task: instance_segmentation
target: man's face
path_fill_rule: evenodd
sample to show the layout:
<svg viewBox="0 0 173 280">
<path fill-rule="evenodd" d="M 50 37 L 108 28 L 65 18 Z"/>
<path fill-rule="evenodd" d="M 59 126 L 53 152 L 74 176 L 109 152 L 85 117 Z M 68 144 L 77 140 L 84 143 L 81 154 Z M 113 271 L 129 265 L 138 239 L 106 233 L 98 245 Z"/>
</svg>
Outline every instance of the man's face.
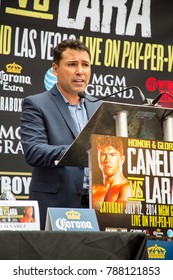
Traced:
<svg viewBox="0 0 173 280">
<path fill-rule="evenodd" d="M 119 151 L 117 150 L 113 147 L 109 145 L 105 146 L 102 146 L 98 151 L 98 156 L 99 166 L 102 172 L 108 177 L 110 177 L 114 175 L 120 171 L 124 162 L 124 156 L 121 156 Z"/>
<path fill-rule="evenodd" d="M 58 80 L 58 84 L 59 88 L 63 94 L 77 94 L 84 91 L 89 82 L 90 77 L 91 73 L 91 67 L 89 54 L 85 51 L 73 50 L 74 49 L 67 48 L 62 54 L 62 58 L 58 66 L 54 62 L 52 66 L 54 73 L 57 76 Z"/>
</svg>

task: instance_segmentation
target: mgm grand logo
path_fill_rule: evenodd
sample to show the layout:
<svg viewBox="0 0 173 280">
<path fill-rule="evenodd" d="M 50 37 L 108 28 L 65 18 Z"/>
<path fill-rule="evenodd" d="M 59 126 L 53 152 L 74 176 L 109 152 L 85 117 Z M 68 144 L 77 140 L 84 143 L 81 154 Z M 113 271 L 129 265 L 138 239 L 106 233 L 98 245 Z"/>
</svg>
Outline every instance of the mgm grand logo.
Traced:
<svg viewBox="0 0 173 280">
<path fill-rule="evenodd" d="M 162 247 L 161 247 L 156 244 L 155 245 L 150 247 L 147 249 L 148 253 L 149 260 L 150 259 L 165 259 L 166 250 Z"/>
<path fill-rule="evenodd" d="M 56 221 L 56 226 L 59 230 L 66 231 L 76 230 L 78 231 L 87 230 L 91 230 L 93 228 L 91 222 L 89 221 L 82 221 L 81 218 L 81 213 L 77 211 L 73 210 L 72 210 L 65 212 L 66 218 L 58 218 Z"/>
</svg>

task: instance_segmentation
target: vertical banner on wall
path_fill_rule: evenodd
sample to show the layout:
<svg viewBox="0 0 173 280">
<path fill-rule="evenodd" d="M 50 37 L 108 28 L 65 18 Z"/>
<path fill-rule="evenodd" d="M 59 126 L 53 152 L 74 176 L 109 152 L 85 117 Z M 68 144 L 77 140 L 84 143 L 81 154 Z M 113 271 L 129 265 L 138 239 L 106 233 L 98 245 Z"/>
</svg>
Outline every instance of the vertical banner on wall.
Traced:
<svg viewBox="0 0 173 280">
<path fill-rule="evenodd" d="M 25 163 L 22 147 L 20 141 L 20 119 L 23 98 L 50 89 L 56 80 L 52 72 L 51 66 L 53 57 L 52 52 L 53 47 L 63 40 L 69 38 L 78 38 L 88 46 L 91 52 L 92 75 L 85 93 L 99 98 L 107 96 L 109 101 L 133 104 L 141 104 L 140 94 L 135 88 L 117 93 L 127 87 L 136 85 L 141 89 L 149 102 L 161 93 L 159 104 L 163 106 L 173 108 L 173 101 L 172 97 L 173 85 L 172 71 L 173 67 L 173 41 L 172 37 L 173 21 L 171 5 L 171 1 L 151 0 L 129 0 L 125 1 L 113 0 L 92 0 L 88 1 L 78 0 L 47 0 L 43 1 L 33 0 L 0 0 L 0 7 L 0 136 L 0 193 L 6 185 L 10 186 L 17 199 L 24 199 L 28 197 L 32 168 Z M 113 93 L 116 93 L 113 97 L 108 97 Z"/>
<path fill-rule="evenodd" d="M 92 207 L 96 210 L 98 218 L 99 224 L 102 230 L 109 231 L 142 231 L 152 237 L 167 239 L 173 239 L 173 148 L 173 143 L 161 141 L 121 137 L 105 135 L 92 135 Z"/>
</svg>

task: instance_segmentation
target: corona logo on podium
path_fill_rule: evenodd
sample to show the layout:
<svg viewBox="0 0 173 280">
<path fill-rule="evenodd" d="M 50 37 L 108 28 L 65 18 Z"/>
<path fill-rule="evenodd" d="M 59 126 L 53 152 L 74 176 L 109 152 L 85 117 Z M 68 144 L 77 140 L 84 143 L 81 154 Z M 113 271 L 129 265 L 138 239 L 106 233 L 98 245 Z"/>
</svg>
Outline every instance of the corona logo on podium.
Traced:
<svg viewBox="0 0 173 280">
<path fill-rule="evenodd" d="M 90 221 L 89 220 L 83 221 L 85 220 L 81 220 L 81 213 L 79 211 L 73 210 L 68 210 L 70 211 L 66 211 L 65 214 L 67 218 L 58 218 L 56 221 L 56 225 L 57 229 L 66 231 L 69 230 L 75 229 L 77 230 L 88 229 L 92 229 L 92 225 Z"/>
<path fill-rule="evenodd" d="M 147 249 L 148 253 L 149 260 L 150 258 L 153 259 L 164 259 L 165 257 L 166 251 L 163 247 L 159 246 L 156 244 L 155 245 L 150 247 Z"/>
<path fill-rule="evenodd" d="M 66 208 L 48 208 L 47 216 L 46 221 L 46 230 L 65 231 L 100 231 L 99 227 L 94 209 L 84 209 L 78 208 L 74 209 Z"/>
<path fill-rule="evenodd" d="M 7 64 L 6 67 L 8 73 L 12 73 L 21 74 L 22 69 L 22 65 L 21 67 L 20 65 L 15 63 L 14 61 L 13 63 Z"/>
<path fill-rule="evenodd" d="M 68 211 L 65 213 L 68 219 L 71 220 L 80 220 L 81 216 L 81 213 L 78 212 L 74 210 L 70 210 L 72 211 Z"/>
</svg>

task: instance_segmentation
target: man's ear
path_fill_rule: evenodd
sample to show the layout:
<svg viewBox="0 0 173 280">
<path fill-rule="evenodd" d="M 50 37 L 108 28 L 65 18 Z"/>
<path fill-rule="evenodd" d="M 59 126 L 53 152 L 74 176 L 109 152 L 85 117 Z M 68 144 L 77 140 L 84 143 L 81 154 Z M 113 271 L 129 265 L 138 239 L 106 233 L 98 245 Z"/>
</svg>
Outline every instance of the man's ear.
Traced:
<svg viewBox="0 0 173 280">
<path fill-rule="evenodd" d="M 58 76 L 58 65 L 56 63 L 52 63 L 52 69 L 55 76 Z"/>
</svg>

